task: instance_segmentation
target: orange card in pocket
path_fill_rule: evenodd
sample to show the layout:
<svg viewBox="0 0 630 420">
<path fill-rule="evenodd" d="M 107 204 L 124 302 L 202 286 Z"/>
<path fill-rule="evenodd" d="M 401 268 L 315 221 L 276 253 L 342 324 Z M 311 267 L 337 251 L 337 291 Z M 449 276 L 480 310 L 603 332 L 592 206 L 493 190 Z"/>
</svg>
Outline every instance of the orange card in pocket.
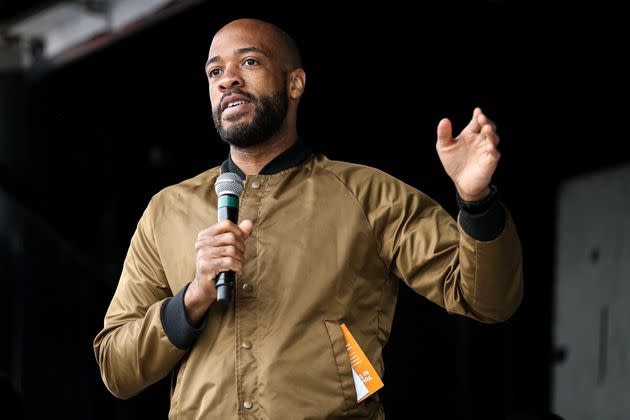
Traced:
<svg viewBox="0 0 630 420">
<path fill-rule="evenodd" d="M 350 360 L 357 398 L 359 403 L 385 385 L 370 362 L 348 329 L 345 324 L 341 324 L 342 333 L 346 347 Z"/>
</svg>

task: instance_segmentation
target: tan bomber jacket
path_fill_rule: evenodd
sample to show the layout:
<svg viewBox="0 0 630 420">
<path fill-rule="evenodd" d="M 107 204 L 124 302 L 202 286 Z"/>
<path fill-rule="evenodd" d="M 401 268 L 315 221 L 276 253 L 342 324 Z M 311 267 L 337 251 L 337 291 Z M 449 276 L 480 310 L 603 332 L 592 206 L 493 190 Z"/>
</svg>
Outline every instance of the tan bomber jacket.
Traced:
<svg viewBox="0 0 630 420">
<path fill-rule="evenodd" d="M 226 309 L 216 304 L 210 307 L 204 326 L 196 330 L 187 324 L 183 310 L 183 292 L 195 273 L 195 241 L 199 231 L 217 222 L 214 184 L 220 172 L 219 166 L 181 183 L 164 189 L 152 198 L 134 233 L 117 288 L 105 318 L 104 327 L 93 343 L 104 383 L 114 395 L 126 399 L 173 372 L 169 419 L 318 419 L 344 417 L 380 419 L 385 415 L 375 395 L 357 404 L 350 364 L 339 325 L 344 322 L 380 375 L 384 373 L 381 353 L 390 333 L 400 279 L 422 295 L 449 311 L 485 322 L 505 321 L 516 309 L 523 295 L 521 246 L 511 218 L 498 201 L 494 206 L 504 213 L 504 226 L 492 240 L 481 242 L 473 238 L 458 223 L 445 210 L 421 192 L 374 168 L 332 160 L 310 153 L 296 165 L 285 162 L 273 173 L 246 177 L 238 219 L 252 219 L 255 229 L 248 239 L 243 273 L 237 280 L 233 301 Z M 467 218 L 469 223 L 482 223 L 484 215 Z"/>
</svg>

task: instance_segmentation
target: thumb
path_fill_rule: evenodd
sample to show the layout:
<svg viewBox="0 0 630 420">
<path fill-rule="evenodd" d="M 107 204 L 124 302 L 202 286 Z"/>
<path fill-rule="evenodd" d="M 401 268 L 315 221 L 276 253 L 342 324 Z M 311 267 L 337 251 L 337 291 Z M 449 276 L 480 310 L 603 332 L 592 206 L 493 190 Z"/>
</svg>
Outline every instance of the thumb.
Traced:
<svg viewBox="0 0 630 420">
<path fill-rule="evenodd" d="M 437 127 L 437 147 L 443 147 L 447 146 L 453 141 L 452 134 L 452 126 L 450 120 L 447 118 L 443 118 L 439 123 Z"/>
<path fill-rule="evenodd" d="M 246 240 L 251 234 L 253 229 L 253 223 L 251 220 L 245 219 L 247 220 L 243 220 L 239 225 L 239 229 L 240 228 L 244 235 L 244 239 Z"/>
</svg>

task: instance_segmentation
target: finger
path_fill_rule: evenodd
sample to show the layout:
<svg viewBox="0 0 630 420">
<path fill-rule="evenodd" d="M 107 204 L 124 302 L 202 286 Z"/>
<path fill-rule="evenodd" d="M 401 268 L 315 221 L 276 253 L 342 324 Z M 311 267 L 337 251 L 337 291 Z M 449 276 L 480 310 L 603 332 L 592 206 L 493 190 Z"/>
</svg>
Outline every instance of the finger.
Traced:
<svg viewBox="0 0 630 420">
<path fill-rule="evenodd" d="M 485 115 L 485 114 L 481 113 L 477 116 L 477 121 L 478 123 L 482 128 L 487 125 L 490 125 L 495 132 L 497 128 L 495 123 L 491 120 Z"/>
<path fill-rule="evenodd" d="M 240 274 L 242 270 L 242 262 L 231 257 L 228 256 L 220 258 L 216 258 L 211 260 L 201 260 L 197 263 L 199 278 L 202 279 L 206 279 L 213 282 L 218 273 L 228 271 L 233 271 Z"/>
<path fill-rule="evenodd" d="M 212 277 L 215 277 L 218 273 L 228 271 L 232 271 L 238 274 L 242 273 L 242 269 L 243 265 L 242 262 L 232 257 L 226 256 L 213 261 L 214 265 L 214 271 Z"/>
<path fill-rule="evenodd" d="M 488 149 L 487 154 L 490 158 L 492 162 L 497 163 L 501 156 L 501 153 L 495 147 L 491 146 L 489 146 Z"/>
<path fill-rule="evenodd" d="M 464 129 L 470 131 L 474 133 L 479 133 L 481 130 L 482 126 L 479 122 L 479 116 L 483 114 L 480 108 L 476 107 L 473 112 L 473 116 L 468 124 Z"/>
<path fill-rule="evenodd" d="M 234 246 L 238 248 L 242 252 L 244 252 L 245 248 L 244 240 L 239 237 L 233 232 L 228 232 L 212 237 L 205 237 L 195 242 L 195 249 L 198 250 L 202 248 L 209 248 L 225 246 Z"/>
<path fill-rule="evenodd" d="M 482 133 L 486 139 L 488 139 L 495 147 L 498 146 L 500 139 L 498 135 L 494 129 L 490 124 L 486 124 L 482 129 Z"/>
<path fill-rule="evenodd" d="M 239 238 L 243 239 L 243 233 L 236 224 L 229 220 L 224 220 L 203 230 L 199 232 L 197 239 L 200 240 L 206 238 L 213 237 L 224 233 L 231 232 Z"/>
<path fill-rule="evenodd" d="M 210 261 L 226 257 L 230 257 L 235 259 L 241 262 L 244 260 L 244 255 L 243 251 L 232 245 L 226 245 L 228 246 L 214 247 L 204 247 L 200 248 L 197 252 L 197 260 Z"/>
<path fill-rule="evenodd" d="M 253 230 L 253 223 L 251 220 L 245 219 L 247 220 L 243 220 L 239 225 L 239 229 L 240 228 L 243 234 L 243 239 L 246 240 L 251 234 Z"/>
<path fill-rule="evenodd" d="M 225 257 L 220 260 L 222 266 L 226 268 L 219 271 L 232 271 L 236 273 L 237 274 L 241 274 L 243 266 L 243 262 L 233 258 L 229 257 Z"/>
<path fill-rule="evenodd" d="M 453 142 L 452 131 L 452 124 L 448 118 L 443 118 L 439 123 L 437 127 L 437 146 L 443 147 L 447 146 Z"/>
<path fill-rule="evenodd" d="M 227 232 L 220 234 L 216 233 L 221 231 L 221 224 L 214 225 L 214 226 L 203 231 L 198 235 L 198 239 L 196 245 L 197 247 L 207 245 L 212 246 L 216 246 L 229 244 L 238 246 L 241 251 L 245 249 L 244 241 L 250 236 L 253 229 L 253 222 L 250 220 L 245 220 L 240 223 L 236 229 L 232 229 L 231 224 Z"/>
</svg>

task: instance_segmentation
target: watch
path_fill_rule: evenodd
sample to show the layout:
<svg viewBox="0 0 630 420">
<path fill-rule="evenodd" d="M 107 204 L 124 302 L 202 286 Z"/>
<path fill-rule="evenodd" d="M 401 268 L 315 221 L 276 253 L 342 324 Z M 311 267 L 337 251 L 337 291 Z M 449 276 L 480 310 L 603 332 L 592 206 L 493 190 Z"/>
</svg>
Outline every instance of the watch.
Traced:
<svg viewBox="0 0 630 420">
<path fill-rule="evenodd" d="M 474 201 L 467 201 L 462 199 L 460 195 L 456 191 L 456 197 L 457 203 L 461 210 L 467 211 L 468 213 L 477 214 L 482 213 L 489 209 L 491 205 L 495 200 L 498 193 L 498 188 L 494 185 L 490 185 L 490 193 L 484 198 L 480 200 Z"/>
</svg>

